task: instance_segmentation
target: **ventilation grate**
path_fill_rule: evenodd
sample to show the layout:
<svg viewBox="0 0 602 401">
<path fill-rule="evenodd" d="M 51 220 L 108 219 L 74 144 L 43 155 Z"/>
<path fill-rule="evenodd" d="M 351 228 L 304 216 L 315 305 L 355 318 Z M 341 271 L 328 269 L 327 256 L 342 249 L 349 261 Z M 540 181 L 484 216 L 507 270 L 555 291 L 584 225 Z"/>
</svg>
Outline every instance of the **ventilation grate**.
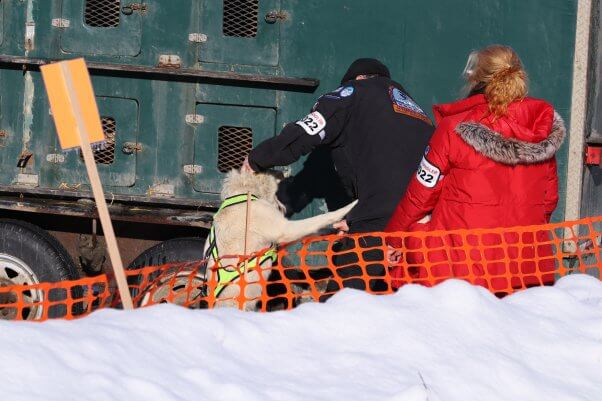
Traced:
<svg viewBox="0 0 602 401">
<path fill-rule="evenodd" d="M 226 173 L 233 169 L 237 169 L 241 167 L 244 160 L 252 148 L 253 133 L 251 128 L 226 126 L 223 126 L 218 129 L 218 170 L 223 173 Z"/>
<path fill-rule="evenodd" d="M 85 24 L 91 27 L 109 28 L 114 27 L 118 27 L 120 23 L 120 18 L 121 0 L 86 0 L 84 16 Z"/>
<path fill-rule="evenodd" d="M 94 159 L 97 164 L 102 164 L 109 165 L 113 163 L 115 158 L 115 149 L 116 127 L 116 122 L 114 118 L 110 117 L 101 117 L 102 126 L 105 136 L 106 141 L 104 145 L 101 149 L 94 150 Z M 83 161 L 83 155 L 80 150 L 80 156 Z"/>
<path fill-rule="evenodd" d="M 259 0 L 223 0 L 223 32 L 224 36 L 240 37 L 245 38 L 252 38 L 257 35 L 258 23 Z"/>
</svg>

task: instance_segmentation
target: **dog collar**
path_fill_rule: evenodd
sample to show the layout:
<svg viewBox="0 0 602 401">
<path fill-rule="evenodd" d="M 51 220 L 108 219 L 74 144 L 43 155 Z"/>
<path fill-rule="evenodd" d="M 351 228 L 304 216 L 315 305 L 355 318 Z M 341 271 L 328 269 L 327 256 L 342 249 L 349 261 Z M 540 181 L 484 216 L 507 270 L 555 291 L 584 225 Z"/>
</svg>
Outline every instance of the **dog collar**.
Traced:
<svg viewBox="0 0 602 401">
<path fill-rule="evenodd" d="M 246 194 L 238 194 L 240 195 L 235 195 L 227 198 L 223 201 L 215 215 L 216 216 L 224 209 L 228 207 L 247 202 L 248 195 Z M 252 194 L 250 195 L 251 201 L 255 201 L 259 199 L 258 197 Z"/>
<path fill-rule="evenodd" d="M 277 261 L 277 251 L 275 247 L 272 247 L 263 254 L 260 258 L 254 257 L 237 265 L 234 270 L 228 271 L 220 263 L 216 237 L 214 225 L 211 226 L 209 238 L 209 247 L 205 255 L 205 260 L 211 256 L 216 264 L 217 281 L 217 285 L 214 291 L 214 296 L 217 298 L 226 287 L 228 285 L 247 271 L 259 266 L 268 260 Z M 240 194 L 225 198 L 215 215 L 216 216 L 225 208 L 248 202 L 248 194 Z M 256 196 L 251 194 L 249 200 L 254 201 L 260 199 Z"/>
</svg>

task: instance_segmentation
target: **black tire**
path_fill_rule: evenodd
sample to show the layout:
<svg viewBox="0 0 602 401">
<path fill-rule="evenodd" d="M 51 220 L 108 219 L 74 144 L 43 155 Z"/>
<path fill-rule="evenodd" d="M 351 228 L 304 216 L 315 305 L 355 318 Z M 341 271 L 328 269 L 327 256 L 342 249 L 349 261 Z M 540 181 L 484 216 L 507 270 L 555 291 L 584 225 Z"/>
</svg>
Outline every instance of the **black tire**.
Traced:
<svg viewBox="0 0 602 401">
<path fill-rule="evenodd" d="M 44 230 L 32 224 L 18 220 L 0 219 L 0 257 L 9 260 L 9 264 L 0 265 L 0 277 L 2 277 L 2 285 L 21 284 L 30 284 L 48 282 L 52 283 L 78 279 L 79 275 L 73 260 L 62 245 L 51 235 Z M 65 304 L 51 305 L 48 314 L 48 318 L 61 318 L 66 316 L 67 309 Z M 62 301 L 66 299 L 65 291 L 61 289 L 55 289 L 44 297 L 53 302 Z M 39 313 L 39 309 L 33 308 L 34 310 L 24 309 L 23 314 L 28 313 L 28 316 L 21 316 L 22 319 L 34 320 Z M 82 286 L 72 287 L 71 293 L 72 299 L 82 299 Z M 82 301 L 74 304 L 72 314 L 80 314 L 83 308 Z M 5 308 L 4 312 L 5 318 L 11 318 L 8 314 L 9 308 Z"/>
<path fill-rule="evenodd" d="M 165 241 L 158 244 L 142 252 L 126 269 L 131 270 L 138 269 L 149 266 L 158 266 L 170 263 L 179 263 L 203 260 L 204 256 L 203 250 L 206 239 L 203 237 L 189 237 L 187 238 L 178 238 Z M 128 276 L 128 284 L 136 286 L 140 286 L 143 279 L 142 275 Z M 138 290 L 132 287 L 130 291 L 133 298 L 138 295 Z M 159 274 L 154 274 L 149 277 L 150 282 Z M 143 293 L 146 290 L 142 289 Z"/>
<path fill-rule="evenodd" d="M 156 266 L 171 263 L 176 263 L 193 261 L 197 261 L 204 258 L 203 249 L 206 239 L 202 237 L 191 237 L 187 238 L 178 238 L 165 241 L 158 244 L 144 251 L 128 266 L 128 270 L 137 269 L 148 266 Z"/>
</svg>

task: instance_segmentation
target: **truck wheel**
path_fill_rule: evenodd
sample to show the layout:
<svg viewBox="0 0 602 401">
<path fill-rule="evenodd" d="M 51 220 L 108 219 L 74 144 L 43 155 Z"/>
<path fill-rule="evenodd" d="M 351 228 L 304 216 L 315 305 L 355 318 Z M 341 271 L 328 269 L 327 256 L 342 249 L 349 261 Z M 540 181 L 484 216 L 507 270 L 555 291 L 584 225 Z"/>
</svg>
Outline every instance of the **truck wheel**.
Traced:
<svg viewBox="0 0 602 401">
<path fill-rule="evenodd" d="M 149 266 L 158 266 L 170 263 L 177 263 L 203 260 L 204 256 L 203 249 L 206 239 L 202 237 L 178 238 L 166 241 L 152 247 L 143 252 L 128 266 L 128 270 L 138 269 Z M 177 274 L 175 280 L 170 279 L 173 277 L 167 271 L 159 278 L 159 273 L 155 273 L 148 278 L 150 285 L 146 288 L 140 289 L 142 293 L 137 302 L 137 306 L 145 306 L 152 302 L 153 304 L 165 302 L 165 298 L 171 293 L 179 290 L 185 285 L 191 284 L 196 287 L 202 287 L 204 284 L 204 272 L 197 272 L 190 282 L 188 271 Z M 143 276 L 129 276 L 128 283 L 133 285 L 140 286 Z M 132 297 L 138 296 L 138 289 L 131 289 Z M 190 293 L 192 297 L 199 294 L 199 288 Z M 184 300 L 175 298 L 174 303 L 181 304 Z"/>
<path fill-rule="evenodd" d="M 75 264 L 63 246 L 51 235 L 37 226 L 22 221 L 1 219 L 0 224 L 0 287 L 6 287 L 16 285 L 29 285 L 49 282 L 53 283 L 69 280 L 75 280 L 79 278 Z M 0 309 L 0 319 L 12 319 L 35 320 L 42 318 L 44 306 L 38 305 L 18 311 L 10 306 Z M 59 303 L 51 306 L 48 311 L 48 318 L 61 318 L 67 315 L 67 305 Z M 29 290 L 23 292 L 24 303 L 41 302 L 44 298 L 41 290 Z M 66 300 L 65 290 L 61 289 L 49 290 L 47 299 L 54 302 L 58 302 Z M 0 293 L 0 304 L 8 304 L 16 302 L 18 298 L 15 292 Z M 82 298 L 82 287 L 72 287 L 71 291 L 72 299 Z M 82 303 L 74 303 L 72 314 L 79 314 L 82 309 Z"/>
<path fill-rule="evenodd" d="M 189 238 L 178 238 L 165 241 L 158 244 L 142 252 L 128 267 L 129 270 L 133 269 L 137 269 L 148 266 L 157 266 L 169 263 L 174 263 L 194 261 L 200 260 L 204 258 L 203 249 L 206 239 L 203 237 L 191 237 Z"/>
</svg>

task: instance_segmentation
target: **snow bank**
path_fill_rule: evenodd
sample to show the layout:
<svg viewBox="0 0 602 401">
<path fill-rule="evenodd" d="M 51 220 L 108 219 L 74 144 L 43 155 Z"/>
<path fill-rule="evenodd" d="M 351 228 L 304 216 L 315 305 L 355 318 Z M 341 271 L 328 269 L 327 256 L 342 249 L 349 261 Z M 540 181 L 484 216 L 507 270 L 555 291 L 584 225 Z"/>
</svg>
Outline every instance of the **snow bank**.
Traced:
<svg viewBox="0 0 602 401">
<path fill-rule="evenodd" d="M 534 288 L 500 301 L 483 289 L 453 280 L 432 288 L 408 285 L 395 295 L 376 297 L 349 289 L 336 296 L 327 304 L 307 304 L 293 311 L 268 314 L 245 313 L 234 310 L 194 311 L 167 305 L 129 312 L 105 310 L 78 321 L 53 321 L 41 324 L 0 322 L 0 399 L 9 401 L 32 400 L 58 401 L 81 400 L 149 401 L 188 400 L 300 400 L 481 401 L 602 400 L 602 283 L 589 276 L 570 276 L 560 280 L 554 288 Z"/>
</svg>

